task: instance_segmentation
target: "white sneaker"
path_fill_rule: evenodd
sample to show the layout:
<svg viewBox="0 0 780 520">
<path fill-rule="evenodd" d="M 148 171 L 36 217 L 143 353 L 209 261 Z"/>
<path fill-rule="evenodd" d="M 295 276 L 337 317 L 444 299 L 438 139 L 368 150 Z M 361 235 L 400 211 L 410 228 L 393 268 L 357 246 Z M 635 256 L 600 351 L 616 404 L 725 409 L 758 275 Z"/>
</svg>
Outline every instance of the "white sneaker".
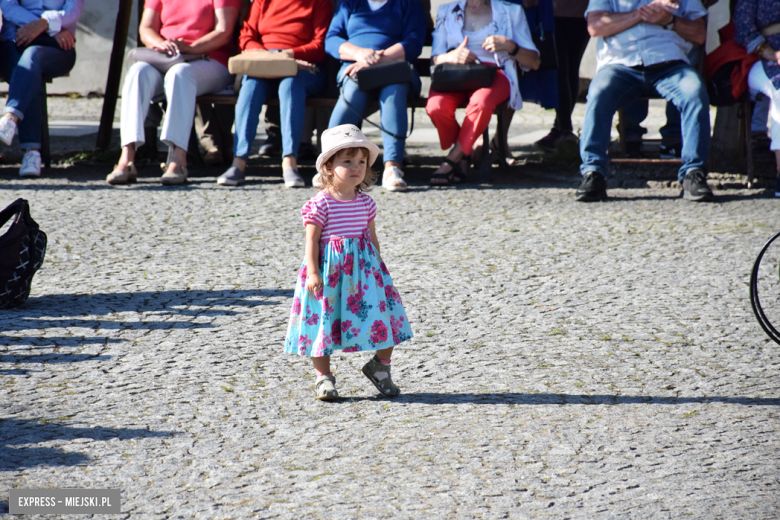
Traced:
<svg viewBox="0 0 780 520">
<path fill-rule="evenodd" d="M 0 120 L 0 141 L 10 146 L 12 142 L 17 130 L 17 126 L 13 118 L 9 117 L 2 117 Z"/>
<path fill-rule="evenodd" d="M 404 173 L 395 165 L 384 170 L 382 183 L 382 187 L 390 191 L 406 191 L 408 188 L 407 184 L 403 179 Z"/>
<path fill-rule="evenodd" d="M 39 177 L 41 174 L 41 155 L 39 151 L 33 150 L 28 150 L 24 156 L 22 164 L 18 174 L 22 177 Z"/>
</svg>

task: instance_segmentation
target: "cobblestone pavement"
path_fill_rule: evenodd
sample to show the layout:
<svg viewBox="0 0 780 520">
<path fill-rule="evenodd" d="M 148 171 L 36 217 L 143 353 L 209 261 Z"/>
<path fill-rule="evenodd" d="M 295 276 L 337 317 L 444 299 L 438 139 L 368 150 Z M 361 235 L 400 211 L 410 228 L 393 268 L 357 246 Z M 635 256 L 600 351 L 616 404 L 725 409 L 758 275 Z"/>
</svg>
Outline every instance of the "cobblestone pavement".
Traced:
<svg viewBox="0 0 780 520">
<path fill-rule="evenodd" d="M 429 190 L 422 182 L 436 161 L 410 175 L 413 190 L 402 195 L 374 189 L 383 254 L 403 297 L 416 338 L 395 351 L 393 370 L 403 395 L 383 400 L 359 372 L 368 354 L 333 356 L 342 401 L 324 404 L 313 399 L 313 372 L 307 360 L 281 353 L 296 271 L 304 250 L 299 211 L 312 190 L 285 190 L 275 168 L 256 166 L 261 175 L 237 190 L 216 187 L 217 170 L 203 170 L 184 188 L 162 188 L 152 167 L 145 168 L 137 186 L 112 188 L 104 184 L 105 167 L 74 166 L 34 180 L 18 179 L 15 167 L 0 167 L 0 206 L 24 196 L 49 239 L 49 250 L 27 306 L 0 314 L 0 517 L 8 517 L 9 488 L 121 488 L 123 518 L 428 518 L 700 518 L 767 519 L 780 517 L 780 352 L 764 335 L 750 312 L 747 283 L 754 256 L 780 225 L 780 203 L 747 189 L 718 190 L 717 204 L 683 202 L 669 172 L 663 181 L 610 190 L 610 202 L 586 205 L 573 202 L 574 172 L 525 165 L 494 184 Z"/>
</svg>

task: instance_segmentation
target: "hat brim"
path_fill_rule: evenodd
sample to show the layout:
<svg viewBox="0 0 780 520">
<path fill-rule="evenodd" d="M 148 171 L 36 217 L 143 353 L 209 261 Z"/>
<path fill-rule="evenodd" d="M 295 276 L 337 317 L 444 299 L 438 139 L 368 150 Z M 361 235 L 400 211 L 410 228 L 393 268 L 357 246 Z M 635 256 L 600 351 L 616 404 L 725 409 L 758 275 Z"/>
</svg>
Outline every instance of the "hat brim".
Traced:
<svg viewBox="0 0 780 520">
<path fill-rule="evenodd" d="M 324 164 L 334 155 L 342 149 L 351 148 L 366 148 L 369 152 L 369 167 L 373 166 L 379 154 L 379 147 L 370 141 L 366 140 L 360 140 L 358 141 L 344 142 L 328 150 L 321 153 L 316 160 L 316 169 L 319 173 Z"/>
</svg>

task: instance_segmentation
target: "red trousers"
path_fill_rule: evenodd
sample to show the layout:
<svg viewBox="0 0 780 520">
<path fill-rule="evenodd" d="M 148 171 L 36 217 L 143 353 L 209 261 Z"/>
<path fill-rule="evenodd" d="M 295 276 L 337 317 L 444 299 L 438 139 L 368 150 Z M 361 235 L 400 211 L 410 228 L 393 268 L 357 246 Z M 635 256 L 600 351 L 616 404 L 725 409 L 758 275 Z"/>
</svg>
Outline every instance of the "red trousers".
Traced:
<svg viewBox="0 0 780 520">
<path fill-rule="evenodd" d="M 503 72 L 499 70 L 496 74 L 492 85 L 488 88 L 484 88 L 472 91 L 441 93 L 430 90 L 426 111 L 438 132 L 441 146 L 443 150 L 449 149 L 457 141 L 465 155 L 470 155 L 475 141 L 488 127 L 492 114 L 497 106 L 508 99 L 510 95 L 510 84 Z M 458 124 L 455 115 L 456 109 L 467 101 L 466 114 L 462 125 Z"/>
</svg>

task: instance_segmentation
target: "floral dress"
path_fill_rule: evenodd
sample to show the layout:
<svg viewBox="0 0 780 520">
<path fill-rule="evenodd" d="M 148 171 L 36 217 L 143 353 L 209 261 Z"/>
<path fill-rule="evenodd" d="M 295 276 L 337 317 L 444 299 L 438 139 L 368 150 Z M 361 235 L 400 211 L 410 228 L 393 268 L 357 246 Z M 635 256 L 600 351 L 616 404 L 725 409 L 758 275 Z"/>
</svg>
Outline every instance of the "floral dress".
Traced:
<svg viewBox="0 0 780 520">
<path fill-rule="evenodd" d="M 298 274 L 284 352 L 313 357 L 329 356 L 335 351 L 353 352 L 379 350 L 393 347 L 411 338 L 412 334 L 401 299 L 384 262 L 380 258 L 372 242 L 368 227 L 375 213 L 375 203 L 369 196 L 361 193 L 351 202 L 338 201 L 321 192 L 306 204 L 302 211 L 304 224 L 313 223 L 323 226 L 323 237 L 328 229 L 327 220 L 328 212 L 335 213 L 333 207 L 343 210 L 349 207 L 358 217 L 351 223 L 354 229 L 363 228 L 360 233 L 350 237 L 331 235 L 320 242 L 319 266 L 323 281 L 323 291 L 311 294 L 306 288 L 307 269 L 305 258 Z"/>
</svg>

